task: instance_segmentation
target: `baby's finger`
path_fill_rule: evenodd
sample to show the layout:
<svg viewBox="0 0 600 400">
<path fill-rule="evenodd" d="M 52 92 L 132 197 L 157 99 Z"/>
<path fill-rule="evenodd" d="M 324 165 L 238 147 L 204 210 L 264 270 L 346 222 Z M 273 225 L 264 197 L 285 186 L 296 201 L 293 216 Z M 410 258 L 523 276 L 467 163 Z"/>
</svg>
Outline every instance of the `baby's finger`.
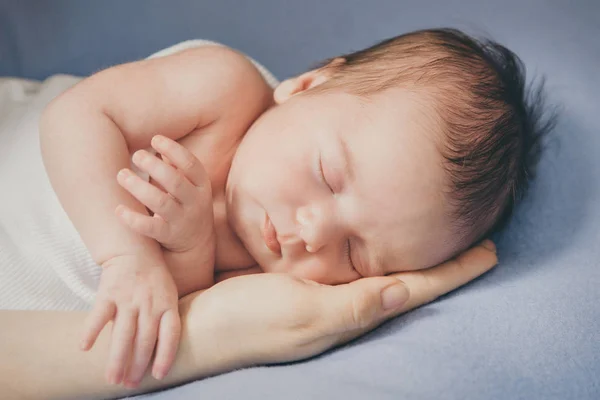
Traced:
<svg viewBox="0 0 600 400">
<path fill-rule="evenodd" d="M 80 346 L 81 350 L 87 351 L 93 346 L 98 336 L 106 324 L 114 317 L 115 307 L 114 303 L 110 302 L 111 303 L 96 303 L 96 304 L 93 310 L 87 317 L 84 324 L 84 331 Z"/>
<path fill-rule="evenodd" d="M 165 377 L 168 373 L 172 365 L 176 355 L 181 330 L 179 314 L 176 309 L 174 310 L 167 310 L 162 316 L 159 327 L 159 334 L 155 360 L 152 371 L 152 375 L 159 380 Z"/>
<path fill-rule="evenodd" d="M 158 332 L 158 320 L 154 318 L 147 312 L 142 311 L 139 316 L 137 333 L 134 344 L 133 357 L 129 366 L 129 370 L 125 379 L 125 385 L 132 388 L 137 387 L 142 379 L 147 368 L 155 346 Z"/>
<path fill-rule="evenodd" d="M 180 216 L 182 210 L 181 206 L 173 198 L 150 183 L 145 181 L 128 169 L 120 170 L 117 176 L 118 183 L 138 200 L 155 213 L 158 214 L 168 221 L 173 220 Z"/>
<path fill-rule="evenodd" d="M 174 166 L 174 165 L 165 155 L 161 155 L 161 159 L 168 165 L 170 166 Z"/>
<path fill-rule="evenodd" d="M 161 243 L 166 243 L 170 237 L 169 233 L 169 224 L 160 215 L 148 216 L 132 210 L 124 205 L 120 205 L 115 209 L 115 213 L 121 221 L 124 224 L 134 231 L 142 235 L 153 238 Z"/>
<path fill-rule="evenodd" d="M 196 202 L 197 194 L 197 189 L 189 179 L 185 176 L 184 172 L 177 169 L 172 166 L 167 164 L 157 157 L 151 156 L 144 150 L 138 150 L 132 157 L 133 162 L 141 169 L 145 171 L 171 195 L 183 204 Z"/>
<path fill-rule="evenodd" d="M 118 384 L 122 382 L 125 368 L 128 364 L 131 353 L 132 344 L 135 334 L 137 323 L 137 312 L 133 311 L 126 311 L 118 309 L 112 332 L 109 354 L 106 379 L 109 383 Z"/>
<path fill-rule="evenodd" d="M 151 144 L 162 156 L 167 158 L 169 162 L 183 172 L 194 186 L 204 189 L 207 185 L 210 189 L 210 181 L 205 169 L 197 157 L 182 145 L 171 139 L 161 135 L 157 135 L 152 138 Z"/>
</svg>

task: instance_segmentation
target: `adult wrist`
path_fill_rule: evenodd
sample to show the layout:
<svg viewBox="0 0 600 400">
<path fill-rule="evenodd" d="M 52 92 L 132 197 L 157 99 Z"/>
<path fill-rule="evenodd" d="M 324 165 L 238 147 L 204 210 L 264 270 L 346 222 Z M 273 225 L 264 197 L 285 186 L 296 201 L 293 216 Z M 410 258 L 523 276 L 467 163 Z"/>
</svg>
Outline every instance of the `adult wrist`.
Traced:
<svg viewBox="0 0 600 400">
<path fill-rule="evenodd" d="M 185 363 L 189 365 L 195 379 L 206 377 L 252 365 L 251 355 L 246 346 L 240 346 L 242 331 L 232 332 L 224 322 L 227 318 L 218 305 L 219 302 L 204 290 L 195 292 L 179 300 L 179 306 L 182 325 L 182 333 L 180 351 L 185 359 Z"/>
</svg>

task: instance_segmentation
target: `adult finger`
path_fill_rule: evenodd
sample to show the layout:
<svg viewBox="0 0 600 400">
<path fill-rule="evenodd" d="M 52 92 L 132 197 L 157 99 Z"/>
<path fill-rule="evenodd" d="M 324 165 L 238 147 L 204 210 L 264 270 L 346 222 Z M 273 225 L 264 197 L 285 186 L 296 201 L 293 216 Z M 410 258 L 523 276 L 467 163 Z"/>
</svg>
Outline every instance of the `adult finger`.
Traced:
<svg viewBox="0 0 600 400">
<path fill-rule="evenodd" d="M 334 344 L 341 344 L 353 339 L 373 329 L 384 321 L 431 301 L 444 294 L 461 286 L 489 270 L 497 263 L 494 244 L 486 240 L 452 260 L 427 270 L 397 273 L 386 277 L 366 278 L 360 279 L 349 284 L 332 287 L 316 287 L 317 293 L 323 298 L 317 302 L 323 306 L 320 320 L 326 321 L 321 328 L 324 335 L 332 335 Z"/>
<path fill-rule="evenodd" d="M 493 268 L 498 261 L 493 242 L 486 240 L 466 251 L 455 258 L 437 266 L 424 270 L 403 272 L 390 275 L 404 282 L 411 292 L 410 298 L 404 306 L 396 311 L 393 315 L 397 315 L 432 301 L 439 297 L 469 282 Z"/>
<path fill-rule="evenodd" d="M 347 333 L 365 329 L 380 321 L 389 311 L 402 306 L 410 296 L 408 287 L 393 277 L 374 277 L 360 279 L 345 285 L 331 286 L 314 286 L 315 293 L 317 293 L 318 304 L 322 305 L 319 321 L 323 321 L 322 333 L 326 335 Z"/>
</svg>

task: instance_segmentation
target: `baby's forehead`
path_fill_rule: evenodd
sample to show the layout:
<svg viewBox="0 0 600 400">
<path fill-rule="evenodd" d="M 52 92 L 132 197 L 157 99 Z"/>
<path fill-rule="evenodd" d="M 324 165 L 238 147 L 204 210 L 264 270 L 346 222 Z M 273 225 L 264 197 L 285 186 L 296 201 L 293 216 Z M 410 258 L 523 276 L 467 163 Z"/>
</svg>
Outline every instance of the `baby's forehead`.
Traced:
<svg viewBox="0 0 600 400">
<path fill-rule="evenodd" d="M 354 110 L 348 110 L 348 113 L 356 113 L 356 116 L 349 116 L 349 120 L 364 127 L 368 132 L 372 126 L 386 127 L 384 131 L 394 136 L 411 134 L 425 137 L 430 140 L 439 141 L 443 124 L 439 109 L 439 96 L 427 89 L 422 88 L 416 89 L 410 89 L 403 87 L 393 87 L 366 97 L 357 97 L 362 112 L 357 114 Z"/>
<path fill-rule="evenodd" d="M 352 124 L 345 124 L 340 138 L 347 143 L 350 153 L 355 156 L 358 165 L 370 176 L 370 180 L 382 184 L 393 183 L 394 179 L 387 179 L 397 175 L 404 181 L 411 176 L 415 180 L 414 184 L 420 181 L 432 179 L 429 175 L 434 174 L 438 180 L 442 158 L 439 150 L 438 129 L 430 110 L 416 105 L 414 99 L 403 99 L 400 94 L 398 102 L 390 102 L 390 98 L 383 98 L 371 104 L 360 117 L 355 119 Z M 374 174 L 383 174 L 378 177 Z"/>
</svg>

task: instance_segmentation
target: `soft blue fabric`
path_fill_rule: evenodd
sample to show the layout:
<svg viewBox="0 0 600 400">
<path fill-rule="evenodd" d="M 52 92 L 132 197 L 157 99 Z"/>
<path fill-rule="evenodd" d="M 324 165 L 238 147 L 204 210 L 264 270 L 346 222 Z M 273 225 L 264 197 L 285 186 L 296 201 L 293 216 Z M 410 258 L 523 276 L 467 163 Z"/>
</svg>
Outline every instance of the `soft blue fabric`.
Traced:
<svg viewBox="0 0 600 400">
<path fill-rule="evenodd" d="M 0 0 L 0 74 L 41 78 L 54 73 L 87 74 L 108 65 L 142 57 L 181 40 L 199 38 L 215 40 L 240 49 L 263 63 L 281 79 L 299 72 L 323 58 L 369 45 L 381 39 L 418 28 L 451 25 L 475 33 L 487 33 L 520 54 L 532 74 L 546 74 L 550 101 L 561 108 L 561 120 L 543 155 L 538 179 L 507 230 L 497 238 L 501 263 L 495 270 L 461 290 L 395 320 L 371 334 L 347 346 L 302 363 L 240 370 L 145 397 L 158 400 L 209 398 L 280 399 L 562 399 L 595 400 L 600 399 L 600 193 L 600 78 L 600 4 L 597 0 L 577 1 L 540 0 L 362 1 L 211 1 L 189 0 L 154 1 L 144 0 L 88 2 L 80 1 Z"/>
</svg>

